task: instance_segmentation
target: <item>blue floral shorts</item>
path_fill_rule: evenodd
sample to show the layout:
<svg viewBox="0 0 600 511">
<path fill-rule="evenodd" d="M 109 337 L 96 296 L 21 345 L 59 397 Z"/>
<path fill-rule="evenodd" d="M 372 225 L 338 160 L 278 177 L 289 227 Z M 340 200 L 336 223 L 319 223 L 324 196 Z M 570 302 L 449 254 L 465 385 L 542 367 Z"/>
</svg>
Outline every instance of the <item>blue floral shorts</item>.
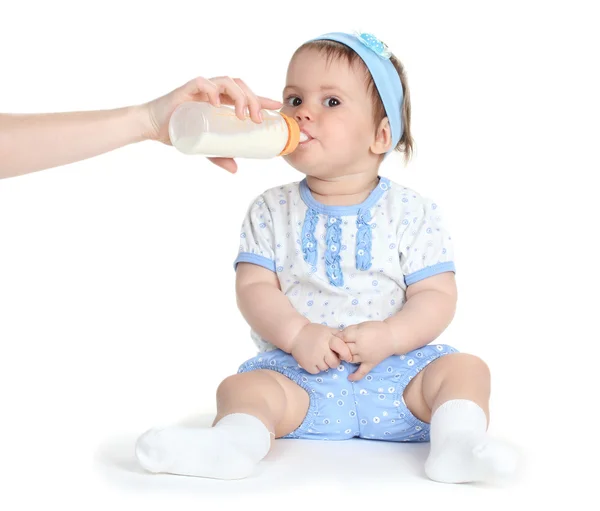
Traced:
<svg viewBox="0 0 600 511">
<path fill-rule="evenodd" d="M 430 363 L 440 357 L 458 351 L 450 346 L 433 343 L 403 355 L 392 355 L 374 368 L 361 380 L 353 383 L 346 378 L 357 369 L 360 364 L 352 364 L 342 361 L 337 368 L 324 371 L 318 374 L 311 374 L 301 368 L 291 355 L 278 349 L 258 354 L 240 366 L 238 373 L 261 369 L 278 371 L 306 390 L 310 398 L 309 410 L 302 424 L 285 438 L 331 440 L 342 440 L 357 437 L 367 439 L 412 442 L 429 442 L 429 425 L 416 418 L 408 409 L 403 398 L 404 391 L 409 382 Z"/>
</svg>

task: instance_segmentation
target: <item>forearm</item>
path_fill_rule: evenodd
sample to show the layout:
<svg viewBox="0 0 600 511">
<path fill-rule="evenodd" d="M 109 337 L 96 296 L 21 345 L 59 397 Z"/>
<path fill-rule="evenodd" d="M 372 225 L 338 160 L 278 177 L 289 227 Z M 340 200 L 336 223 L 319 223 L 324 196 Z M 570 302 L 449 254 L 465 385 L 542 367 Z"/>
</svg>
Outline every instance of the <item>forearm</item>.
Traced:
<svg viewBox="0 0 600 511">
<path fill-rule="evenodd" d="M 311 322 L 295 310 L 288 298 L 276 287 L 268 283 L 258 282 L 237 287 L 237 300 L 240 311 L 252 329 L 264 339 L 286 352 L 290 354 L 292 342 L 304 326 Z"/>
<path fill-rule="evenodd" d="M 71 163 L 105 153 L 129 144 L 144 140 L 148 115 L 142 106 L 110 110 L 82 112 L 21 115 L 0 114 L 0 178 L 11 177 Z"/>
<path fill-rule="evenodd" d="M 399 312 L 384 321 L 391 329 L 395 344 L 397 347 L 396 354 L 403 354 L 426 345 L 436 339 L 447 327 L 454 317 L 456 306 L 456 299 L 454 295 L 435 290 L 425 290 L 414 295 L 407 301 Z"/>
</svg>

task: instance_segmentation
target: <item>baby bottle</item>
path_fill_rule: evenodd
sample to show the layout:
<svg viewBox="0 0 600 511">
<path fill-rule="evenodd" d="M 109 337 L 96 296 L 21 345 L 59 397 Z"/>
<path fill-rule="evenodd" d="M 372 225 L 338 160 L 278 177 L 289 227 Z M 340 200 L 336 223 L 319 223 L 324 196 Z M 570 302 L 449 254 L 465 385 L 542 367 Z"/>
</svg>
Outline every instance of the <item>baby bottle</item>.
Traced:
<svg viewBox="0 0 600 511">
<path fill-rule="evenodd" d="M 225 105 L 217 107 L 205 102 L 185 102 L 177 107 L 170 118 L 169 127 L 169 134 L 172 145 L 184 154 L 196 154 L 215 157 L 268 158 L 289 154 L 296 149 L 300 140 L 300 132 L 298 124 L 295 120 L 277 111 L 261 110 L 263 121 L 257 124 L 248 117 L 242 120 L 237 117 L 233 106 Z"/>
</svg>

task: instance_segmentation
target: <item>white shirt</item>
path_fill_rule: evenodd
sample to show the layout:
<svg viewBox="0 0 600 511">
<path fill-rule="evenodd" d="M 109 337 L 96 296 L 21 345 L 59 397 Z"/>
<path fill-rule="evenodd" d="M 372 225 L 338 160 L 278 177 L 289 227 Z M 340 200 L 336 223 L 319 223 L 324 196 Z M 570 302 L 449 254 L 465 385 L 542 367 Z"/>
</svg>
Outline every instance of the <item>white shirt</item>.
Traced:
<svg viewBox="0 0 600 511">
<path fill-rule="evenodd" d="M 350 206 L 327 206 L 316 201 L 306 183 L 306 179 L 268 190 L 254 200 L 250 206 L 242 225 L 239 251 L 234 267 L 240 262 L 258 264 L 276 273 L 282 290 L 297 311 L 313 322 L 341 329 L 360 322 L 384 320 L 399 311 L 405 302 L 406 289 L 409 285 L 442 272 L 455 271 L 452 240 L 444 225 L 440 209 L 436 203 L 412 190 L 380 177 L 379 184 L 362 204 Z M 260 352 L 272 350 L 275 346 L 252 330 L 252 337 Z"/>
</svg>

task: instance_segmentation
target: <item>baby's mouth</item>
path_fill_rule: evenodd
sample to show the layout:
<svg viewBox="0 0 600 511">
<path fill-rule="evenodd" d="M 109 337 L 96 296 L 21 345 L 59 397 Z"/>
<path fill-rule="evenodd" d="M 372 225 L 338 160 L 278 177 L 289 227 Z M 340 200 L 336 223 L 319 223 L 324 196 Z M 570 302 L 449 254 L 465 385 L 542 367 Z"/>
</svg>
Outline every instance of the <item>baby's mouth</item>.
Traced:
<svg viewBox="0 0 600 511">
<path fill-rule="evenodd" d="M 299 140 L 300 144 L 308 142 L 314 139 L 313 138 L 313 137 L 307 133 L 301 130 Z"/>
</svg>

